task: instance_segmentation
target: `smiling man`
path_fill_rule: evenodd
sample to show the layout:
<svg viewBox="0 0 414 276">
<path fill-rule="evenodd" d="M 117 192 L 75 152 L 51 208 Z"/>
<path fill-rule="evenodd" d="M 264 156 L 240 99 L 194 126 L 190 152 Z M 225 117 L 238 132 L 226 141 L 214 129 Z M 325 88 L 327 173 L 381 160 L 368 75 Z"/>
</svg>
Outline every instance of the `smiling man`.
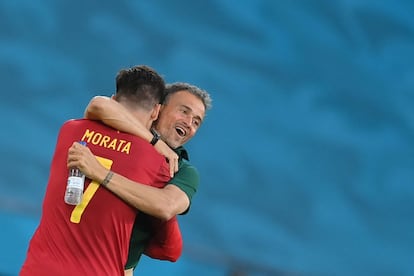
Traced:
<svg viewBox="0 0 414 276">
<path fill-rule="evenodd" d="M 160 134 L 162 138 L 171 148 L 175 149 L 181 146 L 194 136 L 202 122 L 205 114 L 205 107 L 202 101 L 201 102 L 198 96 L 191 93 L 190 86 L 182 84 L 175 84 L 167 86 L 166 98 L 159 118 L 155 124 L 155 128 Z"/>
</svg>

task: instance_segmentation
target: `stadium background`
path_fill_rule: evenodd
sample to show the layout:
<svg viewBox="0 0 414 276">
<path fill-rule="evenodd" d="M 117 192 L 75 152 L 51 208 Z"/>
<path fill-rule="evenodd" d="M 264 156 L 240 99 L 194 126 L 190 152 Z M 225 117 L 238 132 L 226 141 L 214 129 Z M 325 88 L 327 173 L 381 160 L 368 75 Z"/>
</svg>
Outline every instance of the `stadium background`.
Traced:
<svg viewBox="0 0 414 276">
<path fill-rule="evenodd" d="M 191 160 L 201 170 L 201 185 L 190 214 L 180 219 L 185 239 L 184 256 L 174 264 L 145 259 L 138 267 L 143 275 L 414 275 L 414 270 L 414 119 L 414 22 L 412 1 L 337 0 L 291 1 L 256 0 L 166 1 L 88 1 L 17 0 L 0 2 L 0 68 L 2 84 L 0 115 L 2 119 L 0 182 L 0 275 L 17 275 L 25 255 L 27 244 L 38 222 L 50 161 L 59 127 L 65 120 L 82 116 L 85 105 L 93 95 L 111 95 L 114 90 L 114 77 L 119 69 L 138 64 L 148 64 L 163 74 L 168 82 L 187 81 L 208 90 L 214 99 L 214 106 L 195 139 L 188 144 Z"/>
</svg>

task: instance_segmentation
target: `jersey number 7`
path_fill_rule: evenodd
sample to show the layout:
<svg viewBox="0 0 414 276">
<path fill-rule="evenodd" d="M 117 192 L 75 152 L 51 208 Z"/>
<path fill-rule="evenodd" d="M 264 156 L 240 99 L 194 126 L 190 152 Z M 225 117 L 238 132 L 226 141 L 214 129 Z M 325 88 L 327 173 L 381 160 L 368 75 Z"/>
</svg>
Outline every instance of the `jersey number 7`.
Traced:
<svg viewBox="0 0 414 276">
<path fill-rule="evenodd" d="M 92 181 L 88 186 L 84 193 L 83 198 L 81 203 L 74 208 L 71 214 L 70 221 L 77 224 L 80 223 L 81 218 L 87 206 L 96 192 L 97 190 L 100 186 L 100 184 L 95 181 Z M 105 168 L 110 169 L 111 169 L 113 162 L 113 160 L 108 159 L 97 156 L 96 157 L 98 160 Z"/>
</svg>

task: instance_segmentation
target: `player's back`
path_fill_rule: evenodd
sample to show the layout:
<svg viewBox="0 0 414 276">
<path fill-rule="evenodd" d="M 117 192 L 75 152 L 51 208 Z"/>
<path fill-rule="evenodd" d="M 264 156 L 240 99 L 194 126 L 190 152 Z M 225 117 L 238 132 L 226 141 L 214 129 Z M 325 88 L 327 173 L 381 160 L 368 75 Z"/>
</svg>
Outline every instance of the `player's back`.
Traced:
<svg viewBox="0 0 414 276">
<path fill-rule="evenodd" d="M 68 175 L 67 160 L 67 150 L 76 141 L 85 141 L 87 145 L 102 164 L 116 173 L 123 175 L 134 181 L 150 185 L 156 186 L 169 180 L 169 173 L 165 158 L 158 154 L 148 142 L 135 136 L 117 131 L 96 121 L 84 120 L 69 120 L 61 128 L 51 166 L 49 181 L 44 200 L 41 222 L 31 241 L 26 262 L 20 275 L 36 275 L 43 273 L 55 273 L 54 275 L 86 275 L 90 273 L 96 275 L 123 275 L 123 270 L 127 256 L 131 230 L 137 213 L 135 209 L 131 207 L 109 191 L 97 183 L 86 180 L 83 202 L 77 206 L 67 205 L 63 199 Z"/>
</svg>

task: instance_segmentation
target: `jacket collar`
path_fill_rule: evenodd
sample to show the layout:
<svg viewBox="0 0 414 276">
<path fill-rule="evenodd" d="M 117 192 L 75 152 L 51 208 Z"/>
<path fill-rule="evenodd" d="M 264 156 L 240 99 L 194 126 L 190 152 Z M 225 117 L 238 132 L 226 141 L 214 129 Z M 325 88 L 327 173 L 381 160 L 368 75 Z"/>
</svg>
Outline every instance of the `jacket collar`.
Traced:
<svg viewBox="0 0 414 276">
<path fill-rule="evenodd" d="M 173 150 L 177 153 L 177 154 L 179 157 L 179 159 L 184 159 L 188 161 L 189 161 L 189 157 L 186 149 L 182 146 L 179 147 Z"/>
</svg>

